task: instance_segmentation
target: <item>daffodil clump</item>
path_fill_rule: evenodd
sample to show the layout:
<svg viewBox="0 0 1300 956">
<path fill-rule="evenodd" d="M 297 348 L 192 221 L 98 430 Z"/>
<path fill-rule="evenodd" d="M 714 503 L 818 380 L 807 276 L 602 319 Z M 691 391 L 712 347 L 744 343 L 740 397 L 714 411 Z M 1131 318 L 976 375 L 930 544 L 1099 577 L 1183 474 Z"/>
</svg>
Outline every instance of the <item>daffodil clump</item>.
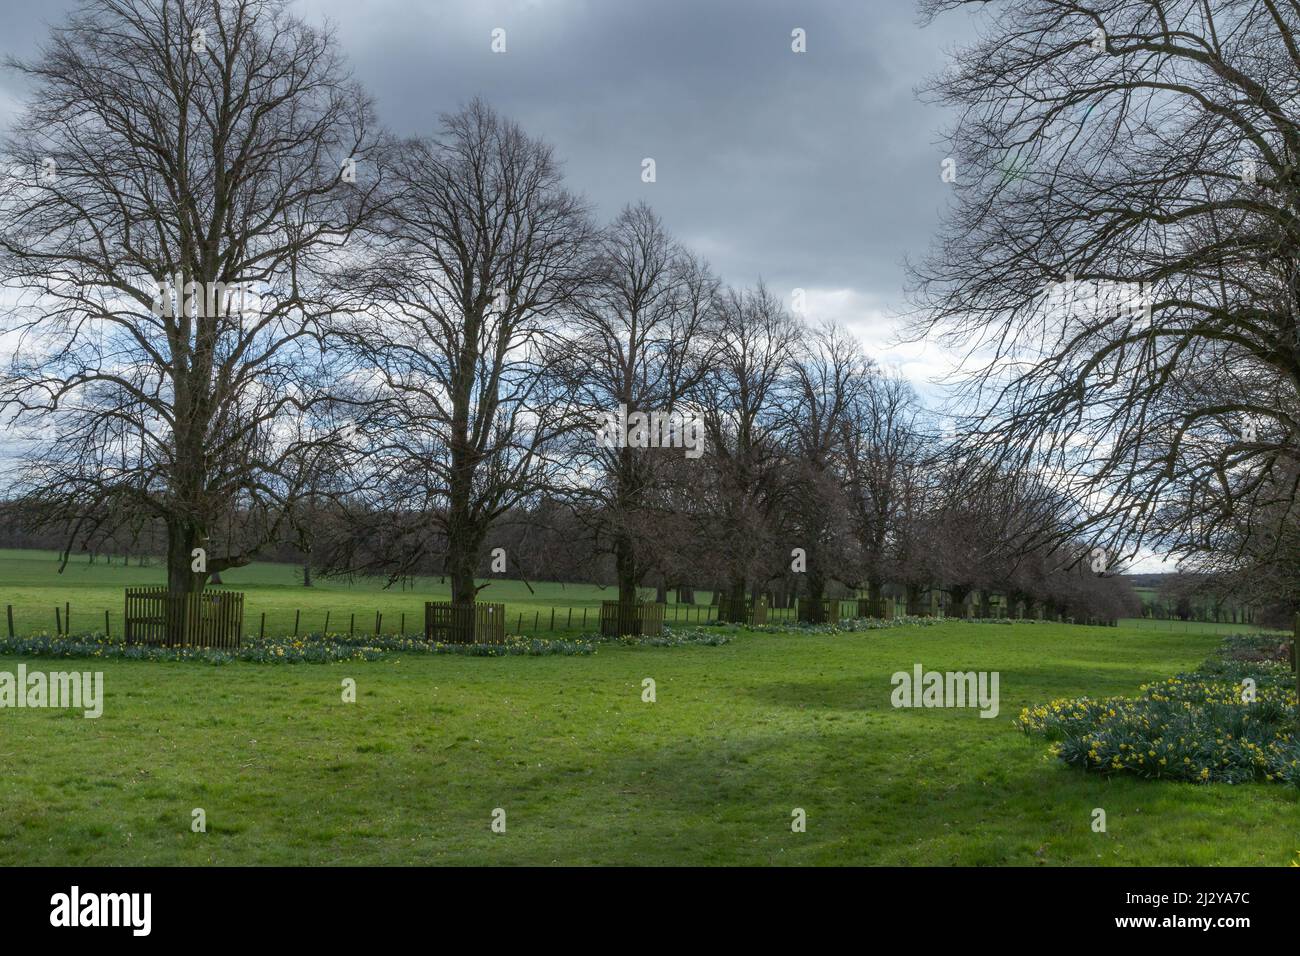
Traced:
<svg viewBox="0 0 1300 956">
<path fill-rule="evenodd" d="M 1069 765 L 1106 773 L 1131 773 L 1143 777 L 1208 783 L 1265 780 L 1300 785 L 1300 740 L 1297 736 L 1297 702 L 1293 673 L 1287 665 L 1267 660 L 1246 661 L 1234 658 L 1231 653 L 1241 649 L 1243 638 L 1230 640 L 1198 671 L 1142 686 L 1135 697 L 1061 699 L 1022 711 L 1017 722 L 1023 731 L 1052 740 L 1052 752 Z"/>
</svg>

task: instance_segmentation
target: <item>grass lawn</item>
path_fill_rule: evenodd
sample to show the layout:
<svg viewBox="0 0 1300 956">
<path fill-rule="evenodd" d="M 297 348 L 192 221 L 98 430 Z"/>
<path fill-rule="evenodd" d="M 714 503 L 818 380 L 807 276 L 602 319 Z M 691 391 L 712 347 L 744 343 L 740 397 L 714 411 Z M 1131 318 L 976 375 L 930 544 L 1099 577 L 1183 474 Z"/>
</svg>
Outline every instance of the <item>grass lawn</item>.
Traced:
<svg viewBox="0 0 1300 956">
<path fill-rule="evenodd" d="M 383 633 L 400 633 L 404 613 L 407 633 L 422 633 L 424 601 L 449 599 L 450 587 L 435 577 L 414 579 L 414 586 L 385 588 L 383 579 L 315 578 L 312 588 L 303 587 L 300 567 L 264 562 L 223 573 L 223 586 L 245 592 L 245 632 L 258 633 L 265 612 L 267 636 L 292 634 L 297 610 L 301 634 L 322 631 L 328 610 L 330 630 L 347 632 L 354 613 L 357 633 L 373 633 L 376 612 L 381 612 Z M 75 557 L 59 575 L 56 551 L 0 549 L 0 615 L 12 604 L 16 633 L 54 632 L 56 606 L 62 614 L 65 602 L 71 605 L 72 633 L 103 630 L 105 610 L 109 611 L 111 632 L 121 634 L 124 598 L 124 587 L 165 585 L 166 571 L 156 558 L 150 567 L 125 566 L 119 556 L 109 565 L 102 556 L 92 565 L 85 555 Z M 616 590 L 584 584 L 532 583 L 532 592 L 520 581 L 496 580 L 479 592 L 479 600 L 506 603 L 509 633 L 515 633 L 522 621 L 523 634 L 550 633 L 554 609 L 554 632 L 576 633 L 598 629 L 600 602 L 617 598 Z M 668 621 L 708 615 L 709 592 L 695 592 L 702 606 L 668 608 Z M 654 600 L 653 589 L 645 591 L 645 599 Z M 581 626 L 584 608 L 587 613 L 587 627 Z"/>
<path fill-rule="evenodd" d="M 1298 791 L 1278 785 L 1200 786 L 1088 775 L 1046 758 L 1046 745 L 1011 726 L 1021 707 L 1060 696 L 1129 693 L 1145 681 L 1196 666 L 1217 642 L 1213 635 L 1144 629 L 952 623 L 835 635 L 737 633 L 726 647 L 602 647 L 591 657 L 476 658 L 405 655 L 384 662 L 296 666 L 95 661 L 105 676 L 105 714 L 96 721 L 58 711 L 0 710 L 0 864 L 1019 864 L 1287 864 L 1300 850 Z M 1000 671 L 1001 714 L 982 720 L 976 710 L 892 709 L 890 675 L 920 662 L 928 669 Z M 357 680 L 358 703 L 341 703 L 340 682 Z M 93 665 L 28 659 L 27 666 L 50 670 Z M 191 810 L 206 810 L 208 833 L 191 833 Z M 1107 810 L 1108 833 L 1090 831 L 1095 807 Z M 791 810 L 807 812 L 807 833 L 791 833 Z M 657 681 L 657 703 L 640 700 L 645 677 Z M 490 832 L 497 807 L 506 810 L 506 833 Z M 14 671 L 21 659 L 3 656 L 0 670 Z"/>
<path fill-rule="evenodd" d="M 1265 629 L 1251 624 L 1239 623 L 1225 623 L 1210 621 L 1184 621 L 1151 617 L 1152 618 L 1124 619 L 1132 623 L 1143 622 L 1146 626 L 1163 627 L 1167 629 L 1194 629 L 1198 626 L 1206 628 L 1212 633 L 1226 634 L 1254 632 Z M 1144 607 L 1149 610 L 1159 602 L 1157 589 L 1149 586 L 1135 586 L 1134 589 L 1141 600 Z M 1206 617 L 1213 617 L 1213 604 L 1209 603 L 1201 609 Z M 1230 617 L 1233 605 L 1229 603 L 1223 607 L 1223 617 Z"/>
<path fill-rule="evenodd" d="M 1258 633 L 1265 632 L 1267 628 L 1253 624 L 1174 620 L 1145 618 L 1122 618 L 1118 621 L 1122 626 L 1148 629 L 1172 633 L 1185 633 L 1219 635 Z"/>
<path fill-rule="evenodd" d="M 418 578 L 406 586 L 385 587 L 382 579 L 315 578 L 312 588 L 303 587 L 299 566 L 261 561 L 223 574 L 223 586 L 245 592 L 245 632 L 258 633 L 264 613 L 267 636 L 292 635 L 296 617 L 302 634 L 322 631 L 328 611 L 330 631 L 347 632 L 354 615 L 357 634 L 373 632 L 377 612 L 382 613 L 381 630 L 393 634 L 422 632 L 424 601 L 449 599 L 450 587 L 437 577 Z M 165 570 L 156 557 L 151 566 L 124 565 L 119 555 L 109 565 L 101 555 L 93 565 L 81 554 L 59 575 L 57 552 L 0 548 L 0 615 L 12 604 L 16 633 L 55 632 L 55 609 L 70 605 L 73 634 L 103 630 L 107 610 L 111 633 L 121 634 L 124 587 L 165 585 Z M 531 583 L 501 579 L 487 582 L 478 599 L 506 603 L 508 633 L 576 635 L 597 629 L 601 601 L 616 599 L 616 590 L 587 584 Z M 1258 631 L 1254 625 L 1139 619 L 1122 619 L 1123 625 L 1183 633 L 1228 634 Z M 704 621 L 717 611 L 709 608 L 710 592 L 696 590 L 696 606 L 676 605 L 669 591 L 668 624 Z M 794 613 L 786 608 L 769 610 L 772 621 Z M 642 598 L 653 601 L 654 589 L 646 589 Z"/>
</svg>

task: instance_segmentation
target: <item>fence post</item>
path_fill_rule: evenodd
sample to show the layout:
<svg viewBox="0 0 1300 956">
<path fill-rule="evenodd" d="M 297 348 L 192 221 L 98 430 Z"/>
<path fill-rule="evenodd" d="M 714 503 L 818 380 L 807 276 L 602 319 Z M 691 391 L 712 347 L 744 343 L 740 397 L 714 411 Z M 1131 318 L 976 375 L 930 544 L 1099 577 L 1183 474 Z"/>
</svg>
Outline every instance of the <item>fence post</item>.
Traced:
<svg viewBox="0 0 1300 956">
<path fill-rule="evenodd" d="M 106 638 L 110 637 L 110 629 L 109 612 L 106 608 L 104 613 L 105 621 L 105 636 Z"/>
<path fill-rule="evenodd" d="M 555 628 L 555 609 L 556 608 L 552 607 L 551 612 L 551 618 L 550 631 L 554 632 Z"/>
<path fill-rule="evenodd" d="M 567 629 L 571 629 L 572 623 L 572 606 L 568 610 L 568 614 Z"/>
<path fill-rule="evenodd" d="M 401 623 L 400 634 L 404 636 L 406 634 L 405 623 L 405 614 L 403 611 L 401 614 Z"/>
<path fill-rule="evenodd" d="M 293 635 L 296 639 L 299 633 L 300 621 L 300 609 L 295 609 L 295 622 Z"/>
<path fill-rule="evenodd" d="M 265 631 L 265 612 L 261 612 L 261 616 L 259 634 L 259 639 L 264 639 Z"/>
<path fill-rule="evenodd" d="M 56 636 L 60 636 L 63 632 L 62 627 L 61 613 L 60 608 L 56 605 L 55 609 L 56 617 Z"/>
<path fill-rule="evenodd" d="M 586 630 L 587 620 L 586 622 L 587 614 L 587 609 L 588 608 L 584 607 L 583 612 L 583 617 L 582 626 L 584 631 Z"/>
<path fill-rule="evenodd" d="M 349 637 L 353 637 L 355 622 L 355 612 L 352 612 L 350 617 L 349 632 Z"/>
<path fill-rule="evenodd" d="M 381 631 L 381 626 L 382 616 L 381 612 L 377 610 L 376 614 L 375 631 L 375 636 L 378 637 Z"/>
<path fill-rule="evenodd" d="M 12 604 L 8 604 L 7 609 L 8 635 L 11 639 L 15 636 Z"/>
<path fill-rule="evenodd" d="M 517 635 L 522 635 L 522 611 L 519 615 L 517 625 Z"/>
<path fill-rule="evenodd" d="M 329 626 L 330 612 L 331 611 L 327 610 L 324 623 L 323 634 L 328 634 Z"/>
<path fill-rule="evenodd" d="M 66 635 L 70 636 L 70 602 L 65 602 L 64 620 L 65 634 Z"/>
</svg>

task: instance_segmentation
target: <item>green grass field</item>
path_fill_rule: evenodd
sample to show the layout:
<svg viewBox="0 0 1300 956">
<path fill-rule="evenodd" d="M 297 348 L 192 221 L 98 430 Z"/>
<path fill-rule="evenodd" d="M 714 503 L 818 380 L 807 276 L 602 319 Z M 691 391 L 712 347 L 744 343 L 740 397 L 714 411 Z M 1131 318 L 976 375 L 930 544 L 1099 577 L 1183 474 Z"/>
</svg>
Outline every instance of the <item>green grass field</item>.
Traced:
<svg viewBox="0 0 1300 956">
<path fill-rule="evenodd" d="M 1048 759 L 1044 742 L 1020 734 L 1011 723 L 1022 706 L 1062 696 L 1118 694 L 1199 663 L 1217 642 L 1213 635 L 1049 624 L 1000 625 L 955 623 L 835 635 L 739 632 L 723 647 L 646 648 L 603 645 L 593 657 L 477 658 L 400 655 L 386 662 L 296 666 L 95 661 L 105 676 L 106 704 L 98 721 L 51 710 L 0 710 L 0 864 L 1016 864 L 1020 865 L 1197 864 L 1285 865 L 1300 851 L 1298 793 L 1281 785 L 1199 786 L 1084 774 Z M 984 720 L 972 709 L 892 709 L 890 675 L 920 662 L 928 669 L 999 671 L 1002 713 Z M 342 679 L 357 680 L 358 702 L 341 702 Z M 191 833 L 192 809 L 205 810 L 209 832 Z M 807 811 L 807 833 L 791 832 L 792 809 Z M 1091 832 L 1092 811 L 1106 809 L 1108 832 Z M 642 680 L 657 682 L 657 703 L 642 703 Z M 495 808 L 506 810 L 506 833 L 489 829 Z M 13 671 L 21 659 L 6 657 L 0 669 Z"/>
<path fill-rule="evenodd" d="M 223 574 L 224 586 L 245 592 L 245 632 L 258 633 L 264 615 L 267 635 L 292 635 L 296 618 L 300 633 L 319 633 L 325 626 L 327 612 L 330 630 L 346 632 L 353 623 L 357 633 L 372 633 L 378 611 L 384 633 L 416 633 L 422 630 L 424 601 L 449 599 L 449 586 L 435 577 L 418 578 L 405 586 L 386 587 L 383 579 L 315 577 L 312 588 L 302 586 L 301 567 L 261 561 Z M 122 632 L 123 588 L 165 584 L 165 571 L 156 558 L 150 567 L 125 566 L 119 556 L 109 565 L 102 556 L 92 565 L 83 554 L 75 558 L 60 575 L 56 551 L 0 549 L 0 612 L 12 604 L 16 633 L 54 632 L 57 612 L 70 605 L 73 634 L 104 630 L 106 610 L 111 633 Z M 508 632 L 531 634 L 575 634 L 596 629 L 601 601 L 615 599 L 616 591 L 587 584 L 531 583 L 501 579 L 487 582 L 478 599 L 506 603 Z M 1122 619 L 1121 624 L 1181 633 L 1226 634 L 1256 631 L 1253 625 L 1138 619 Z M 673 605 L 674 592 L 669 591 L 668 623 L 693 623 L 710 617 L 708 591 L 696 591 L 697 606 Z M 773 621 L 790 611 L 772 610 Z M 644 590 L 643 598 L 654 600 L 654 590 Z"/>
<path fill-rule="evenodd" d="M 1122 618 L 1119 622 L 1120 626 L 1183 634 L 1225 635 L 1249 633 L 1262 633 L 1268 629 L 1252 624 L 1170 620 L 1143 618 Z"/>
<path fill-rule="evenodd" d="M 1265 629 L 1251 624 L 1239 623 L 1226 623 L 1210 621 L 1184 621 L 1150 617 L 1138 619 L 1122 619 L 1127 623 L 1187 632 L 1194 632 L 1199 626 L 1203 633 L 1225 634 L 1258 632 Z M 1158 601 L 1158 589 L 1148 586 L 1135 586 L 1134 588 L 1146 609 L 1145 613 L 1151 613 L 1152 608 Z M 1205 617 L 1213 617 L 1212 608 L 1208 606 L 1203 609 Z M 1224 617 L 1230 616 L 1232 606 L 1226 606 L 1224 610 Z"/>
<path fill-rule="evenodd" d="M 223 573 L 223 586 L 245 592 L 245 632 L 258 633 L 265 612 L 267 636 L 292 634 L 297 611 L 301 633 L 321 632 L 329 612 L 329 630 L 347 632 L 353 614 L 357 633 L 373 632 L 377 612 L 381 613 L 383 633 L 400 633 L 404 614 L 406 633 L 422 632 L 424 601 L 449 599 L 450 587 L 436 578 L 418 578 L 404 590 L 398 584 L 386 589 L 383 579 L 315 578 L 312 588 L 303 587 L 300 567 L 264 562 Z M 148 567 L 124 566 L 119 558 L 107 565 L 102 557 L 93 565 L 80 555 L 59 575 L 56 552 L 0 549 L 0 611 L 12 604 L 16 633 L 55 632 L 57 608 L 62 615 L 65 603 L 70 605 L 73 633 L 103 630 L 108 610 L 110 632 L 121 633 L 125 587 L 166 584 L 165 569 L 157 562 Z M 523 633 L 578 632 L 597 628 L 601 601 L 616 599 L 616 591 L 585 584 L 532 583 L 532 593 L 522 581 L 492 580 L 479 594 L 479 600 L 506 603 L 509 633 L 514 633 L 522 625 Z M 668 620 L 692 620 L 709 613 L 707 607 L 673 607 L 668 610 Z M 697 599 L 708 605 L 708 592 L 697 592 Z M 652 589 L 644 595 L 653 601 Z M 587 626 L 581 625 L 585 609 Z"/>
</svg>

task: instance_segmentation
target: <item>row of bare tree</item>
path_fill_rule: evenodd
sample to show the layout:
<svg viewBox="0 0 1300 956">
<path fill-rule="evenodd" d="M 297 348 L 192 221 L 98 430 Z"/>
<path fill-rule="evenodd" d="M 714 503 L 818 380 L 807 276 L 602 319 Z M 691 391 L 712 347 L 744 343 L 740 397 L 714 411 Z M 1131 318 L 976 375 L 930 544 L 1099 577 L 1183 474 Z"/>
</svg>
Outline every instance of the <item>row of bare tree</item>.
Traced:
<svg viewBox="0 0 1300 956">
<path fill-rule="evenodd" d="M 978 7 L 979 35 L 927 89 L 956 112 L 950 161 L 953 202 L 931 257 L 913 267 L 917 334 L 941 340 L 966 354 L 963 396 L 965 447 L 992 471 L 1029 469 L 1052 476 L 1059 491 L 1089 505 L 1070 529 L 1117 556 L 1148 548 L 1177 557 L 1208 596 L 1300 610 L 1300 221 L 1300 4 L 1225 0 L 923 0 L 925 16 Z"/>
<path fill-rule="evenodd" d="M 27 113 L 2 146 L 7 173 L 0 186 L 0 275 L 7 294 L 4 331 L 15 352 L 0 381 L 8 428 L 32 442 L 13 490 L 32 523 L 65 531 L 66 549 L 159 533 L 166 542 L 169 587 L 178 594 L 202 588 L 211 576 L 291 540 L 324 572 L 383 574 L 395 580 L 432 567 L 450 577 L 453 601 L 474 600 L 489 540 L 507 521 L 544 517 L 535 534 L 549 534 L 558 504 L 574 550 L 611 562 L 621 601 L 633 601 L 644 583 L 718 581 L 735 601 L 795 574 L 814 620 L 831 585 L 862 588 L 878 603 L 889 583 L 904 589 L 911 605 L 936 586 L 956 600 L 994 589 L 1056 607 L 1112 593 L 1077 562 L 1086 550 L 1070 532 L 1077 507 L 1029 469 L 938 442 L 906 384 L 878 370 L 844 329 L 796 322 L 766 288 L 726 289 L 644 204 L 631 205 L 603 228 L 565 184 L 552 149 L 478 100 L 444 118 L 436 134 L 399 141 L 377 126 L 368 96 L 349 78 L 333 37 L 293 17 L 279 0 L 92 0 L 54 33 L 38 61 L 14 64 L 34 86 Z M 700 424 L 703 454 L 664 448 L 596 440 L 593 416 L 613 411 L 687 414 Z"/>
</svg>

